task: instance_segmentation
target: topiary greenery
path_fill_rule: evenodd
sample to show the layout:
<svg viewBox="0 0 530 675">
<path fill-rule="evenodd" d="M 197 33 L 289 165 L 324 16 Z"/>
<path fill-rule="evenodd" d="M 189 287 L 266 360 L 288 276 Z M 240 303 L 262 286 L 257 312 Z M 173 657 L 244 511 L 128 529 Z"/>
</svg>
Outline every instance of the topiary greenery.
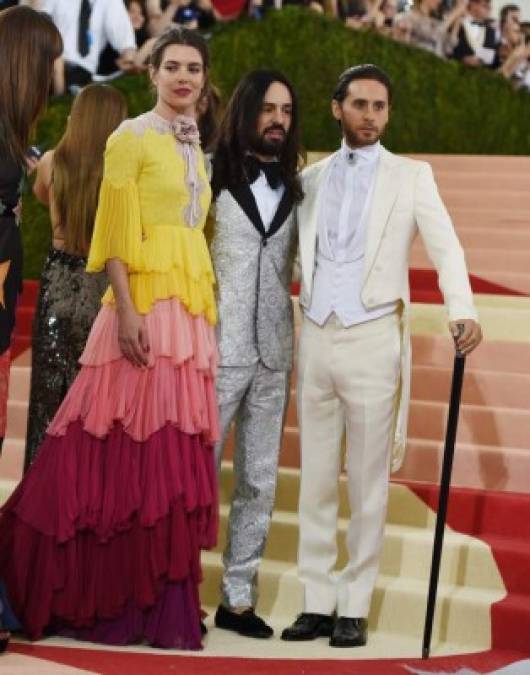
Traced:
<svg viewBox="0 0 530 675">
<path fill-rule="evenodd" d="M 394 152 L 479 154 L 530 154 L 530 95 L 525 92 L 514 92 L 508 82 L 498 75 L 466 68 L 457 63 L 444 61 L 424 51 L 393 42 L 370 31 L 351 31 L 335 20 L 289 6 L 281 12 L 270 12 L 262 22 L 244 21 L 216 28 L 211 40 L 212 79 L 220 87 L 224 100 L 228 97 L 243 74 L 256 67 L 271 67 L 281 70 L 293 81 L 301 101 L 303 141 L 307 150 L 332 150 L 340 143 L 337 127 L 330 113 L 330 100 L 338 75 L 350 65 L 369 62 L 382 66 L 394 81 L 395 91 L 392 119 L 385 136 L 385 145 Z M 28 194 L 24 206 L 23 233 L 26 259 L 25 276 L 32 279 L 39 276 L 49 243 L 49 225 L 47 212 Z M 68 97 L 52 102 L 38 127 L 36 142 L 45 149 L 53 148 L 63 133 L 70 104 Z M 130 116 L 135 116 L 153 105 L 154 100 L 146 75 L 121 79 L 114 84 L 127 95 Z"/>
</svg>

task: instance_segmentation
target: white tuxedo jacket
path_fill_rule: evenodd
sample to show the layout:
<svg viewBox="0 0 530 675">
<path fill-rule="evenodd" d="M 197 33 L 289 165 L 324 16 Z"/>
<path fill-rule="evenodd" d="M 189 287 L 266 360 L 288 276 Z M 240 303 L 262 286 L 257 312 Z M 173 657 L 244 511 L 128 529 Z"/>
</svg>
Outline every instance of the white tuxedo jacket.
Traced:
<svg viewBox="0 0 530 675">
<path fill-rule="evenodd" d="M 419 229 L 429 255 L 438 273 L 438 279 L 450 320 L 477 318 L 462 248 L 455 233 L 451 220 L 438 192 L 430 165 L 424 162 L 394 155 L 382 147 L 370 212 L 367 224 L 364 269 L 361 298 L 366 308 L 401 300 L 402 311 L 402 337 L 401 386 L 396 409 L 396 421 L 392 460 L 392 471 L 398 470 L 404 458 L 410 392 L 411 360 L 409 317 L 410 295 L 408 275 L 409 252 L 413 240 Z M 328 174 L 335 155 L 331 156 L 307 168 L 301 175 L 305 197 L 297 208 L 299 235 L 301 277 L 300 302 L 302 310 L 310 306 L 315 265 L 318 219 Z"/>
</svg>

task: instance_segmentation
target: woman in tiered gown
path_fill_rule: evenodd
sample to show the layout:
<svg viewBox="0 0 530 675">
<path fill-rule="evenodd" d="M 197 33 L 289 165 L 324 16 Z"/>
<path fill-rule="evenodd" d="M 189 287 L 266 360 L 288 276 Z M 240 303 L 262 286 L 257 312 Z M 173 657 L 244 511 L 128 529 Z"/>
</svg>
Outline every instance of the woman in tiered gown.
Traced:
<svg viewBox="0 0 530 675">
<path fill-rule="evenodd" d="M 199 598 L 200 550 L 215 545 L 217 525 L 217 500 L 213 445 L 219 435 L 214 381 L 217 355 L 213 327 L 216 317 L 211 263 L 202 230 L 210 203 L 210 192 L 193 113 L 207 86 L 208 53 L 203 39 L 193 32 L 173 28 L 158 39 L 152 54 L 151 77 L 159 95 L 154 110 L 122 124 L 108 141 L 101 192 L 87 270 L 95 273 L 106 267 L 111 283 L 81 359 L 82 368 L 47 431 L 36 460 L 0 514 L 0 579 L 4 580 L 13 609 L 30 638 L 39 639 L 47 629 L 81 639 L 124 645 L 144 640 L 155 647 L 201 648 Z"/>
</svg>

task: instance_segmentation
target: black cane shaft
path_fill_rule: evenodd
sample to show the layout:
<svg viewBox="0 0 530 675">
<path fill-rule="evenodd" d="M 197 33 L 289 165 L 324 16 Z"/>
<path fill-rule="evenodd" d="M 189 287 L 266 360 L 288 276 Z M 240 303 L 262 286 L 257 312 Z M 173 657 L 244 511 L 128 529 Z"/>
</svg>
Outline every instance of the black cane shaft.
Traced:
<svg viewBox="0 0 530 675">
<path fill-rule="evenodd" d="M 438 583 L 443 543 L 454 454 L 465 363 L 465 357 L 459 355 L 455 356 L 446 434 L 437 514 L 430 577 L 422 653 L 423 660 L 429 658 Z"/>
</svg>

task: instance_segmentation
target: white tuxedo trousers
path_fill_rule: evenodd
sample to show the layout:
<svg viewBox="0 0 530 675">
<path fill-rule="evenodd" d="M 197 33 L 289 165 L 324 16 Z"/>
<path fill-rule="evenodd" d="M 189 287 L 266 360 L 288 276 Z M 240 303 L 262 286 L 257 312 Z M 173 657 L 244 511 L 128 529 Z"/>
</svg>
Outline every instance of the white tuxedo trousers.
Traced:
<svg viewBox="0 0 530 675">
<path fill-rule="evenodd" d="M 388 497 L 390 454 L 400 373 L 401 338 L 398 312 L 347 328 L 342 327 L 333 314 L 322 328 L 304 317 L 299 346 L 297 387 L 301 448 L 299 575 L 304 587 L 304 611 L 350 617 L 367 617 L 377 574 L 385 524 Z M 334 571 L 337 557 L 338 483 L 341 470 L 341 449 L 344 430 L 346 434 L 346 464 L 351 515 L 346 538 L 349 561 L 342 571 Z"/>
</svg>

